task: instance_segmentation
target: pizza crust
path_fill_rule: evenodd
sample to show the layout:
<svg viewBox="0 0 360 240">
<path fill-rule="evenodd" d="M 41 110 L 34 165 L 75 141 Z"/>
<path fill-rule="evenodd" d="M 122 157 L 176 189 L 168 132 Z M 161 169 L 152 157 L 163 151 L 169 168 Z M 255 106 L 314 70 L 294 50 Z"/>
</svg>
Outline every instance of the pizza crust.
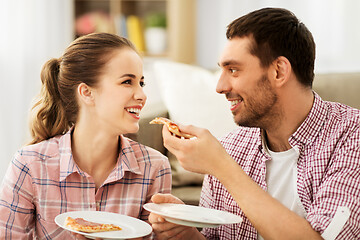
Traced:
<svg viewBox="0 0 360 240">
<path fill-rule="evenodd" d="M 113 231 L 117 231 L 122 230 L 120 227 L 112 224 L 106 224 L 91 222 L 86 220 L 82 218 L 75 218 L 75 219 L 68 216 L 65 220 L 65 226 L 70 228 L 70 229 L 82 232 L 91 233 L 98 232 Z"/>
</svg>

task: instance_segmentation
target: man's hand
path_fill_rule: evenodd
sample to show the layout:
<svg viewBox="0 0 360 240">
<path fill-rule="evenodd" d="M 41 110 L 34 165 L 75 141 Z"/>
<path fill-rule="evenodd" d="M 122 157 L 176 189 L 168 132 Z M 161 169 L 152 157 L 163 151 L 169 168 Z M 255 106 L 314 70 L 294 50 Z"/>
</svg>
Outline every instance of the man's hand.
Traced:
<svg viewBox="0 0 360 240">
<path fill-rule="evenodd" d="M 201 234 L 196 228 L 192 227 L 183 226 L 167 222 L 164 218 L 154 213 L 150 213 L 149 217 L 149 221 L 152 225 L 153 230 L 156 235 L 156 239 L 162 240 L 169 239 L 205 239 Z M 157 203 L 168 203 L 185 204 L 181 200 L 170 194 L 156 194 L 151 198 L 152 202 Z"/>
<path fill-rule="evenodd" d="M 232 162 L 234 161 L 226 151 L 218 140 L 206 129 L 195 127 L 190 125 L 188 126 L 179 125 L 181 132 L 187 133 L 195 136 L 195 138 L 189 139 L 181 139 L 171 135 L 171 134 L 164 126 L 163 131 L 164 146 L 174 154 L 184 169 L 194 172 L 212 175 L 216 177 L 220 172 L 226 161 Z"/>
</svg>

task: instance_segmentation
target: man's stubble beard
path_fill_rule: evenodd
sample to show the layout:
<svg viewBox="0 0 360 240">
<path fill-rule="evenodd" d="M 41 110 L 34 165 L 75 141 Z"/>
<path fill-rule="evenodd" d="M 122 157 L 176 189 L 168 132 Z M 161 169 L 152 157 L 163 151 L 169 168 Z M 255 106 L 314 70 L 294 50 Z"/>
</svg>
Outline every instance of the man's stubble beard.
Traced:
<svg viewBox="0 0 360 240">
<path fill-rule="evenodd" d="M 234 115 L 234 120 L 237 125 L 247 127 L 257 127 L 265 129 L 274 122 L 279 117 L 281 112 L 278 107 L 277 103 L 278 101 L 278 97 L 276 93 L 272 87 L 269 80 L 266 75 L 262 75 L 257 82 L 257 91 L 253 93 L 251 97 L 246 99 L 247 100 L 243 102 L 244 106 L 244 111 L 241 112 Z M 237 120 L 237 115 L 240 115 L 238 119 Z"/>
</svg>

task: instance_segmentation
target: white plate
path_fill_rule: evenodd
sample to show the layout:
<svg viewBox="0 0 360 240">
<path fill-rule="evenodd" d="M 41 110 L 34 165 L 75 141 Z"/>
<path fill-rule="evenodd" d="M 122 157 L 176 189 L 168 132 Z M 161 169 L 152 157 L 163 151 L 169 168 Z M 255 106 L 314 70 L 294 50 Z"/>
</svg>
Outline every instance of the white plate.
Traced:
<svg viewBox="0 0 360 240">
<path fill-rule="evenodd" d="M 72 232 L 78 233 L 92 239 L 98 238 L 107 239 L 128 239 L 142 237 L 147 235 L 152 232 L 152 227 L 147 223 L 143 221 L 136 218 L 124 215 L 109 212 L 95 211 L 75 211 L 71 212 L 67 212 L 59 215 L 55 217 L 56 224 L 63 228 Z M 82 218 L 88 221 L 91 221 L 99 223 L 113 224 L 118 226 L 123 229 L 119 231 L 115 231 L 92 233 L 86 233 L 73 230 L 69 228 L 64 225 L 65 219 L 69 216 L 75 218 Z"/>
<path fill-rule="evenodd" d="M 167 221 L 181 225 L 203 228 L 216 227 L 220 225 L 227 224 L 231 224 L 238 223 L 242 222 L 242 218 L 234 214 L 227 212 L 218 210 L 195 206 L 190 205 L 165 203 L 159 204 L 152 203 L 148 203 L 144 205 L 145 209 L 149 211 L 164 217 Z"/>
</svg>

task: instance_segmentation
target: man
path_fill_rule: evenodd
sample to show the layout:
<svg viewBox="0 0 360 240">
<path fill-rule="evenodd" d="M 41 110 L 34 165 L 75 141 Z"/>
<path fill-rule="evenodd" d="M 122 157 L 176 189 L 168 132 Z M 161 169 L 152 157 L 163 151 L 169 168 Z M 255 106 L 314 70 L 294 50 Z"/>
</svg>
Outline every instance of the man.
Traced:
<svg viewBox="0 0 360 240">
<path fill-rule="evenodd" d="M 217 92 L 225 95 L 230 102 L 234 120 L 240 127 L 220 140 L 220 144 L 207 130 L 191 126 L 180 126 L 181 131 L 194 135 L 196 139 L 188 140 L 175 138 L 163 127 L 164 144 L 177 158 L 185 169 L 206 174 L 199 206 L 227 211 L 242 216 L 244 220 L 241 224 L 225 225 L 215 228 L 204 228 L 201 233 L 194 228 L 171 224 L 155 214 L 151 213 L 149 219 L 159 239 L 239 239 L 360 239 L 360 111 L 341 104 L 323 101 L 311 88 L 314 75 L 315 45 L 311 33 L 292 13 L 284 9 L 264 8 L 250 13 L 232 22 L 228 27 L 227 34 L 228 42 L 220 58 L 219 66 L 223 69 L 217 87 Z M 156 203 L 168 202 L 181 203 L 181 201 L 170 195 L 156 195 L 151 199 Z"/>
</svg>

